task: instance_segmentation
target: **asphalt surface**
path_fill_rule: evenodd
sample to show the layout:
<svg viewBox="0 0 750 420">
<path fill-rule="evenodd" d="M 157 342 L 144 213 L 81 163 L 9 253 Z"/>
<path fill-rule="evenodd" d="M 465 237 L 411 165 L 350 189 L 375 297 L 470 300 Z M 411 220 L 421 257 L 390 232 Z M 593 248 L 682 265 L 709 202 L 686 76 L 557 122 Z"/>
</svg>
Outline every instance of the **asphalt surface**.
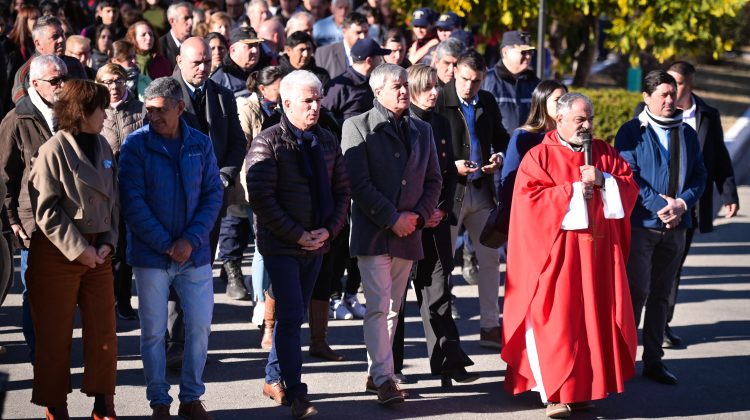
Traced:
<svg viewBox="0 0 750 420">
<path fill-rule="evenodd" d="M 681 382 L 676 386 L 659 385 L 637 376 L 627 382 L 625 392 L 597 402 L 595 408 L 587 413 L 574 413 L 573 418 L 663 418 L 696 417 L 715 419 L 750 419 L 750 413 L 750 217 L 750 187 L 741 187 L 741 214 L 732 220 L 719 219 L 714 233 L 697 235 L 683 274 L 682 286 L 673 328 L 687 343 L 686 348 L 666 350 L 665 363 Z M 310 397 L 320 412 L 316 419 L 387 419 L 420 418 L 481 419 L 487 418 L 538 419 L 546 418 L 536 393 L 512 397 L 503 390 L 505 367 L 497 352 L 480 348 L 478 344 L 478 304 L 475 287 L 457 280 L 458 307 L 463 316 L 458 322 L 464 348 L 476 364 L 468 369 L 483 375 L 479 381 L 449 389 L 441 389 L 439 378 L 429 375 L 422 327 L 413 292 L 409 292 L 409 302 L 406 309 L 406 364 L 404 372 L 413 383 L 405 385 L 411 394 L 405 403 L 393 408 L 379 407 L 373 395 L 365 394 L 366 358 L 361 321 L 331 321 L 328 341 L 348 359 L 334 364 L 304 356 L 303 379 L 309 386 Z M 266 353 L 259 348 L 260 332 L 250 322 L 252 307 L 250 302 L 229 301 L 224 296 L 224 283 L 215 279 L 215 307 L 213 329 L 210 339 L 209 360 L 204 377 L 207 389 L 203 400 L 216 419 L 289 418 L 289 408 L 276 406 L 261 394 Z M 0 312 L 0 341 L 8 350 L 0 358 L 0 373 L 8 373 L 7 394 L 1 418 L 43 418 L 43 409 L 30 403 L 33 374 L 21 331 L 20 282 L 17 282 Z M 118 321 L 119 352 L 116 406 L 120 418 L 145 418 L 150 416 L 138 346 L 138 321 Z M 83 367 L 80 329 L 75 329 L 71 364 L 73 392 L 68 399 L 71 416 L 90 417 L 92 400 L 79 393 Z M 170 394 L 177 400 L 178 387 L 174 385 Z M 308 330 L 305 324 L 302 342 L 307 343 Z M 170 375 L 171 384 L 177 384 L 179 377 Z M 171 412 L 176 415 L 176 401 Z"/>
</svg>

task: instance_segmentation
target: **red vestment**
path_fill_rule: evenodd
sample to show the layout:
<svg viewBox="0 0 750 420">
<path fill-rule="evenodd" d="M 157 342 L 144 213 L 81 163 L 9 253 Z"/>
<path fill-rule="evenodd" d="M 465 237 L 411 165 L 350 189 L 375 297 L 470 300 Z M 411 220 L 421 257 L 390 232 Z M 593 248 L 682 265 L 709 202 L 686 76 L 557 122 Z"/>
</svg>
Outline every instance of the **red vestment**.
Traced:
<svg viewBox="0 0 750 420">
<path fill-rule="evenodd" d="M 542 380 L 548 401 L 567 403 L 589 401 L 606 397 L 608 393 L 623 391 L 623 382 L 634 375 L 637 339 L 626 269 L 630 240 L 630 216 L 639 191 L 629 166 L 610 145 L 602 141 L 593 141 L 593 163 L 601 172 L 610 173 L 617 183 L 625 215 L 623 219 L 604 219 L 602 196 L 596 189 L 592 199 L 587 200 L 589 223 L 588 229 L 569 231 L 560 229 L 572 196 L 574 182 L 580 181 L 580 166 L 584 164 L 584 155 L 560 143 L 556 130 L 546 135 L 542 143 L 529 151 L 522 161 L 517 174 L 512 205 L 507 256 L 507 277 L 504 302 L 502 358 L 508 365 L 505 377 L 505 389 L 514 394 L 525 392 L 537 386 L 530 366 L 525 338 L 527 315 L 534 334 Z"/>
</svg>

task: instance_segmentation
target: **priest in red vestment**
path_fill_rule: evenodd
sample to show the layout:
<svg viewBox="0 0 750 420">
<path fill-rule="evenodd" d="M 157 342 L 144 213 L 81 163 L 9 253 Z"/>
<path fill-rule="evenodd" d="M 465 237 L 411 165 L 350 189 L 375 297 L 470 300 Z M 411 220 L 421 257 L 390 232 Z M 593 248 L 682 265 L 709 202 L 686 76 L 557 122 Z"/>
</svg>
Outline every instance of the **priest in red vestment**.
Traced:
<svg viewBox="0 0 750 420">
<path fill-rule="evenodd" d="M 581 139 L 592 131 L 593 107 L 587 96 L 570 92 L 559 99 L 557 111 L 557 129 L 548 133 L 541 144 L 531 149 L 523 159 L 516 178 L 511 213 L 507 258 L 507 277 L 504 302 L 502 359 L 507 363 L 505 388 L 515 395 L 532 389 L 539 392 L 550 418 L 568 417 L 572 410 L 592 408 L 590 401 L 604 398 L 610 393 L 623 392 L 623 382 L 633 376 L 637 346 L 636 329 L 626 273 L 626 261 L 629 254 L 630 230 L 629 219 L 639 191 L 629 166 L 611 145 L 596 139 L 592 145 L 592 165 L 586 165 Z"/>
</svg>

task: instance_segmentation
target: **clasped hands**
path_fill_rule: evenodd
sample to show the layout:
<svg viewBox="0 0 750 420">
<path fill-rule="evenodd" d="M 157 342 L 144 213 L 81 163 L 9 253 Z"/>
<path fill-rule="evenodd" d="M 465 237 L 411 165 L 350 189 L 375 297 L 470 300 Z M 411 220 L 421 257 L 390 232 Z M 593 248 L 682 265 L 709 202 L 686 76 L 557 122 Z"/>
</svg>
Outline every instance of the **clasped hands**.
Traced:
<svg viewBox="0 0 750 420">
<path fill-rule="evenodd" d="M 409 211 L 399 212 L 399 216 L 397 220 L 391 228 L 392 231 L 399 237 L 404 237 L 409 235 L 413 233 L 417 228 L 419 217 L 419 215 L 413 212 Z M 427 224 L 425 222 L 425 227 Z"/>
<path fill-rule="evenodd" d="M 595 167 L 591 165 L 580 165 L 581 178 L 581 182 L 583 186 L 583 190 L 584 198 L 588 200 L 593 197 L 593 192 L 595 188 L 602 188 L 604 185 L 604 178 L 602 173 Z"/>
<path fill-rule="evenodd" d="M 108 244 L 104 244 L 96 248 L 90 245 L 86 247 L 82 254 L 77 257 L 75 261 L 90 268 L 94 268 L 98 265 L 100 265 L 104 263 L 107 256 L 111 254 L 113 250 L 112 246 Z"/>
<path fill-rule="evenodd" d="M 305 231 L 297 242 L 303 250 L 310 251 L 314 251 L 320 248 L 325 245 L 325 241 L 329 238 L 330 234 L 326 228 L 321 228 L 310 231 Z"/>
<path fill-rule="evenodd" d="M 687 210 L 683 201 L 675 199 L 664 194 L 660 194 L 660 197 L 667 201 L 667 205 L 657 212 L 657 215 L 664 224 L 667 229 L 671 229 L 676 227 L 679 225 L 682 216 Z"/>
</svg>

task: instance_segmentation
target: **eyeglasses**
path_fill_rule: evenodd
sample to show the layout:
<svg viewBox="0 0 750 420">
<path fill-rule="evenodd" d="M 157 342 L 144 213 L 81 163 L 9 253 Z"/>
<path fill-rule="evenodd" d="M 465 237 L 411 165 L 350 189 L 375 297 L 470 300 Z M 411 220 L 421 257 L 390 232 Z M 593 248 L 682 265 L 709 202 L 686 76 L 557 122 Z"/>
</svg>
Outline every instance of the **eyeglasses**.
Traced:
<svg viewBox="0 0 750 420">
<path fill-rule="evenodd" d="M 37 79 L 40 81 L 44 81 L 48 83 L 52 86 L 57 86 L 64 82 L 68 80 L 68 76 L 59 76 L 48 80 L 46 79 Z"/>
<path fill-rule="evenodd" d="M 536 51 L 534 50 L 523 50 L 525 51 L 520 51 L 520 52 L 522 55 L 533 56 Z"/>
<path fill-rule="evenodd" d="M 113 86 L 111 85 L 121 86 L 126 83 L 124 79 L 118 78 L 119 79 L 106 80 L 102 80 L 100 83 L 108 87 Z"/>
</svg>

